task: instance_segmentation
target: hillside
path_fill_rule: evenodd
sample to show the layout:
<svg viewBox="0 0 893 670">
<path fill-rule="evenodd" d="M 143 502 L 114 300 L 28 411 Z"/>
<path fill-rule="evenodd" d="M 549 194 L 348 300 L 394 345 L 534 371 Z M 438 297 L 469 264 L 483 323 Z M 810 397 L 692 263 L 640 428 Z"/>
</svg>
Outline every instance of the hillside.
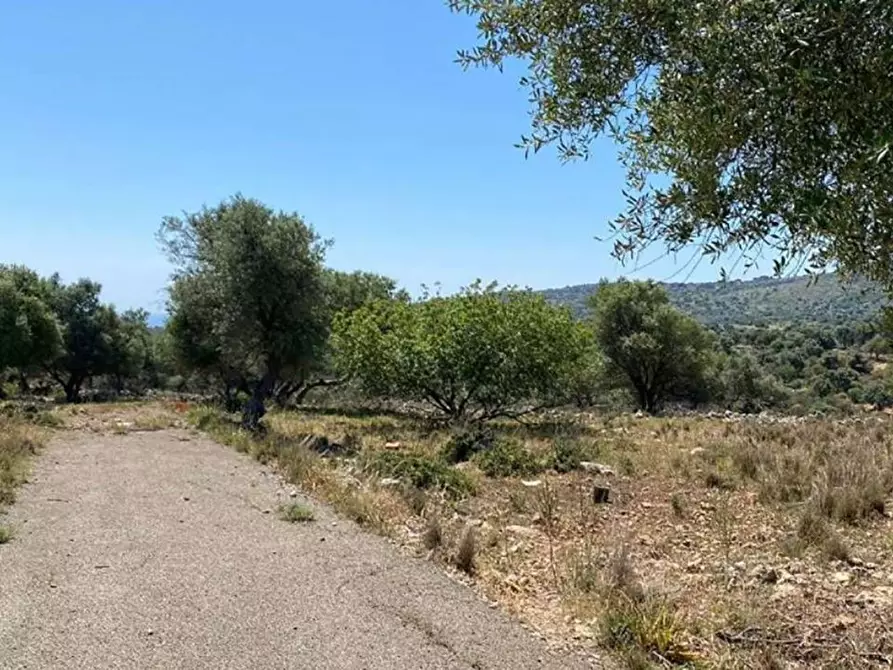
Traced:
<svg viewBox="0 0 893 670">
<path fill-rule="evenodd" d="M 673 283 L 665 284 L 674 305 L 707 325 L 778 323 L 782 322 L 838 324 L 869 319 L 887 302 L 884 294 L 876 285 L 865 280 L 857 280 L 847 283 L 841 282 L 836 275 L 830 274 L 812 280 L 808 277 L 800 277 L 779 279 L 764 277 L 743 281 L 700 283 Z M 586 300 L 596 288 L 596 284 L 585 284 L 541 291 L 551 302 L 570 306 L 580 316 L 586 314 Z"/>
</svg>

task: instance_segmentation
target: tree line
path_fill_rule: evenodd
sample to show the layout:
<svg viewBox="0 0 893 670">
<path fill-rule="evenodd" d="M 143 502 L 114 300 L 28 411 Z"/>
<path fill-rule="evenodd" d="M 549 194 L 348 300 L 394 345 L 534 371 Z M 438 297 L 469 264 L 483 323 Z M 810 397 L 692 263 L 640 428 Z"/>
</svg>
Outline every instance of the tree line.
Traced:
<svg viewBox="0 0 893 670">
<path fill-rule="evenodd" d="M 425 294 L 414 300 L 390 278 L 367 272 L 340 272 L 324 263 L 330 245 L 299 214 L 274 210 L 258 201 L 237 195 L 212 208 L 163 220 L 157 239 L 173 264 L 165 329 L 150 329 L 145 310 L 118 311 L 101 300 L 99 284 L 85 279 L 67 284 L 19 266 L 0 266 L 0 365 L 7 394 L 56 387 L 67 402 L 80 401 L 85 387 L 117 395 L 157 388 L 215 394 L 230 411 L 241 410 L 246 427 L 256 428 L 270 402 L 300 404 L 313 389 L 347 384 L 363 396 L 416 403 L 449 420 L 478 422 L 563 405 L 628 404 L 653 413 L 670 404 L 711 405 L 751 411 L 844 396 L 852 402 L 888 405 L 891 397 L 886 376 L 874 374 L 888 347 L 882 324 L 829 326 L 727 327 L 710 330 L 672 306 L 665 288 L 651 281 L 602 281 L 589 298 L 590 317 L 582 320 L 533 291 L 475 283 L 452 296 Z"/>
</svg>

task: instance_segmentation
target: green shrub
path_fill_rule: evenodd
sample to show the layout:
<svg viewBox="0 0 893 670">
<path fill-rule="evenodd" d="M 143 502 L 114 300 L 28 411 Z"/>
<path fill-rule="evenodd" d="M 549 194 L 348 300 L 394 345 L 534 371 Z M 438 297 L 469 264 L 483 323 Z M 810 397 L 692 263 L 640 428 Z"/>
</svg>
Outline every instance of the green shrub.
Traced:
<svg viewBox="0 0 893 670">
<path fill-rule="evenodd" d="M 543 465 L 540 460 L 516 440 L 500 439 L 490 449 L 478 453 L 475 458 L 476 463 L 485 474 L 491 477 L 503 477 L 522 476 L 535 474 L 543 470 Z"/>
<path fill-rule="evenodd" d="M 379 476 L 395 478 L 403 480 L 412 486 L 421 489 L 441 489 L 450 496 L 456 498 L 464 497 L 474 492 L 474 484 L 466 474 L 453 468 L 442 460 L 423 455 L 389 451 L 379 451 L 366 456 L 363 460 L 364 469 Z"/>
<path fill-rule="evenodd" d="M 442 449 L 442 456 L 446 462 L 454 464 L 467 461 L 476 453 L 489 449 L 494 444 L 494 436 L 492 431 L 483 426 L 477 425 L 472 427 L 462 426 L 454 428 L 449 439 Z"/>
<path fill-rule="evenodd" d="M 311 507 L 303 503 L 293 503 L 288 505 L 284 505 L 279 508 L 279 513 L 281 519 L 290 523 L 306 523 L 314 520 L 314 513 Z"/>
<path fill-rule="evenodd" d="M 564 437 L 554 439 L 552 451 L 549 456 L 548 465 L 550 468 L 560 473 L 567 473 L 579 469 L 581 462 L 587 459 L 586 451 L 580 441 Z"/>
</svg>

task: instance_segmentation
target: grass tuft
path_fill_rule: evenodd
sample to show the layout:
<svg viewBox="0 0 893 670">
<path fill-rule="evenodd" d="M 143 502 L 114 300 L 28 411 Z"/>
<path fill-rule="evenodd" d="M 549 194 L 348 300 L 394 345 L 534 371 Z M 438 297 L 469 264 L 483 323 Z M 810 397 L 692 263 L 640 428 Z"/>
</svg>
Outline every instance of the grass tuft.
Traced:
<svg viewBox="0 0 893 670">
<path fill-rule="evenodd" d="M 313 510 L 309 505 L 302 503 L 291 503 L 293 504 L 279 506 L 279 514 L 281 519 L 290 523 L 303 523 L 313 521 L 315 517 Z"/>
<path fill-rule="evenodd" d="M 14 418 L 0 417 L 0 511 L 4 507 L 13 503 L 15 499 L 15 489 L 26 480 L 30 460 L 40 449 L 44 443 L 44 435 L 39 428 Z"/>
<path fill-rule="evenodd" d="M 473 527 L 469 526 L 465 529 L 459 541 L 454 559 L 456 567 L 472 577 L 476 571 L 477 539 L 475 531 Z"/>
</svg>

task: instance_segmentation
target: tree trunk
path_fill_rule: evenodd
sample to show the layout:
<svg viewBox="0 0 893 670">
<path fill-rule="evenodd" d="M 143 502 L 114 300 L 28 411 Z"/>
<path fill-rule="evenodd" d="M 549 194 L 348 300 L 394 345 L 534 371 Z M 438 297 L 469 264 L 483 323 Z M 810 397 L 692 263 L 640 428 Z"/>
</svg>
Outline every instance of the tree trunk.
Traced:
<svg viewBox="0 0 893 670">
<path fill-rule="evenodd" d="M 24 372 L 20 372 L 18 376 L 19 390 L 22 395 L 30 395 L 30 388 L 28 382 L 27 376 Z"/>
<path fill-rule="evenodd" d="M 81 387 L 84 379 L 72 376 L 63 386 L 65 394 L 66 402 L 71 403 L 77 403 L 80 398 Z"/>
<path fill-rule="evenodd" d="M 261 420 L 266 413 L 265 402 L 270 396 L 273 390 L 277 376 L 275 372 L 268 370 L 254 388 L 251 397 L 245 407 L 243 413 L 242 423 L 243 427 L 254 432 L 258 430 Z"/>
</svg>

